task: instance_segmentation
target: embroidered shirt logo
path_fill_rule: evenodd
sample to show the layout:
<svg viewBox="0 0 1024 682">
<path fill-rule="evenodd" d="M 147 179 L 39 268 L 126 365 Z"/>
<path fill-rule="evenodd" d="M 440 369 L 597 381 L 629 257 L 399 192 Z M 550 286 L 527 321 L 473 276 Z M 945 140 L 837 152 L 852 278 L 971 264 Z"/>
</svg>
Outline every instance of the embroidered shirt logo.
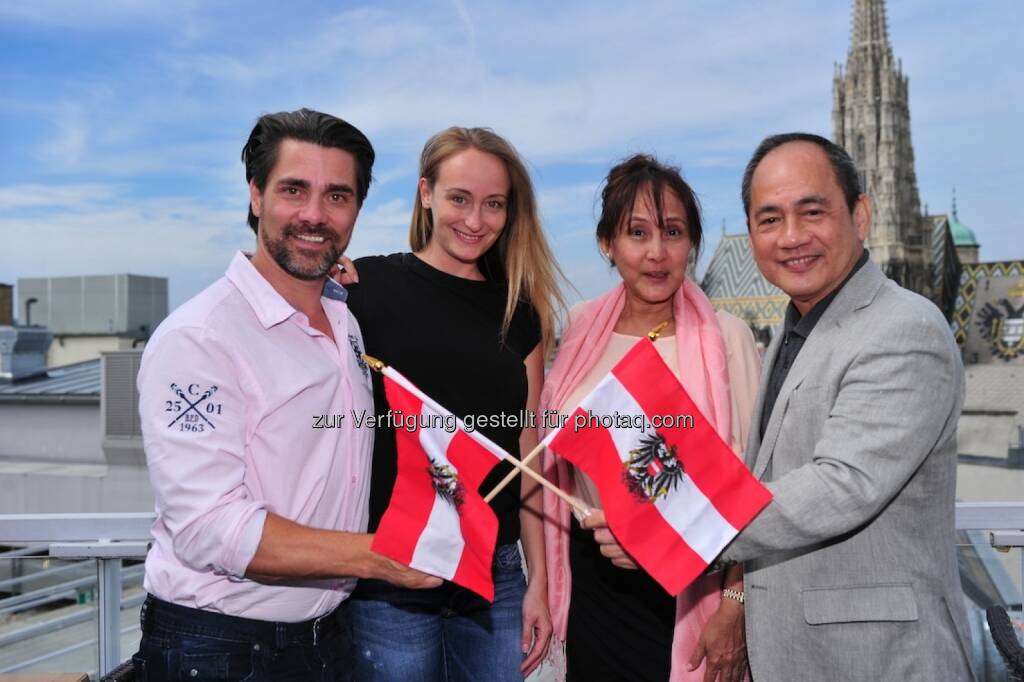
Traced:
<svg viewBox="0 0 1024 682">
<path fill-rule="evenodd" d="M 177 399 L 165 401 L 165 412 L 175 416 L 166 427 L 171 428 L 177 427 L 178 431 L 195 433 L 204 432 L 208 428 L 215 430 L 214 419 L 222 414 L 223 404 L 211 400 L 218 390 L 217 385 L 211 385 L 204 390 L 200 384 L 194 383 L 187 384 L 184 388 L 176 383 L 171 383 L 170 388 Z"/>
<path fill-rule="evenodd" d="M 662 434 L 643 434 L 637 447 L 629 451 L 629 457 L 624 463 L 623 479 L 631 493 L 643 501 L 652 502 L 665 496 L 681 482 L 685 475 L 683 464 L 676 455 L 676 446 L 668 444 Z"/>
<path fill-rule="evenodd" d="M 370 379 L 370 372 L 369 367 L 363 358 L 364 351 L 362 348 L 360 339 L 356 336 L 352 334 L 348 334 L 348 338 L 356 359 L 357 363 L 365 378 Z"/>
</svg>

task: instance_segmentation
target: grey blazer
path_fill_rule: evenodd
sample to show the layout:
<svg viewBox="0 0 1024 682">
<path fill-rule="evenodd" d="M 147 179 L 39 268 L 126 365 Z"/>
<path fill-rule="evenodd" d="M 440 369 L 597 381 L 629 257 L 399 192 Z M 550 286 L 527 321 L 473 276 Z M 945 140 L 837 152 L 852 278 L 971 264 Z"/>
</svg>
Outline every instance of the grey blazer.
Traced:
<svg viewBox="0 0 1024 682">
<path fill-rule="evenodd" d="M 970 680 L 970 642 L 955 553 L 954 500 L 956 477 L 956 427 L 963 400 L 963 367 L 948 325 L 934 304 L 888 280 L 874 263 L 868 262 L 850 279 L 815 326 L 786 378 L 761 441 L 754 428 L 746 452 L 747 465 L 773 491 L 774 499 L 722 554 L 725 559 L 745 561 L 746 621 L 749 660 L 755 682 L 806 680 Z M 768 348 L 752 424 L 759 424 L 766 385 L 782 334 Z"/>
</svg>

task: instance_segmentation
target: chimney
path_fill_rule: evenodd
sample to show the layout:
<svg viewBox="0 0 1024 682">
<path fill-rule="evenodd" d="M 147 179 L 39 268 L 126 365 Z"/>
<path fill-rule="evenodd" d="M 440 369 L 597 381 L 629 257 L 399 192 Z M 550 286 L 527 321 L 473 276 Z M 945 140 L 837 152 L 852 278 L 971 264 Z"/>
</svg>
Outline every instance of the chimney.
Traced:
<svg viewBox="0 0 1024 682">
<path fill-rule="evenodd" d="M 45 374 L 47 370 L 47 353 L 53 335 L 47 327 L 0 326 L 0 382 L 10 382 Z"/>
</svg>

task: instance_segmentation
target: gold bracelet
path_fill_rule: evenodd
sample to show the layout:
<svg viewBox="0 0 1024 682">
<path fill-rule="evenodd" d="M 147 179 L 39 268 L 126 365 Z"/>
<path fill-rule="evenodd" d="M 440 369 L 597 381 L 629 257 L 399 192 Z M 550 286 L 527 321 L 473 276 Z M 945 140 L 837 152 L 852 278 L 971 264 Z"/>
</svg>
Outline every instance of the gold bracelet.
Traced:
<svg viewBox="0 0 1024 682">
<path fill-rule="evenodd" d="M 722 590 L 722 596 L 733 600 L 741 604 L 745 603 L 745 591 L 739 591 L 727 588 Z"/>
</svg>

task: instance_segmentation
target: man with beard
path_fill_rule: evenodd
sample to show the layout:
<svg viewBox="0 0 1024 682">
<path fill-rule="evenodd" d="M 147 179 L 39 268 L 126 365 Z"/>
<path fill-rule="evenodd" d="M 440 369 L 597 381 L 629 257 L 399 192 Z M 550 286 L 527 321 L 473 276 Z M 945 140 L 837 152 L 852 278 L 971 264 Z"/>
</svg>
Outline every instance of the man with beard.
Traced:
<svg viewBox="0 0 1024 682">
<path fill-rule="evenodd" d="M 367 138 L 353 126 L 332 116 L 305 109 L 261 116 L 242 152 L 250 194 L 249 224 L 257 234 L 254 254 L 236 254 L 224 277 L 170 314 L 146 346 L 138 379 L 141 423 L 157 515 L 144 578 L 148 596 L 141 613 L 143 637 L 134 660 L 144 679 L 349 680 L 350 641 L 345 602 L 358 577 L 378 578 L 406 587 L 433 587 L 441 582 L 372 552 L 366 532 L 372 429 L 356 429 L 351 415 L 373 410 L 370 376 L 363 360 L 360 329 L 345 304 L 346 291 L 326 276 L 347 245 L 370 182 L 374 152 Z"/>
</svg>

